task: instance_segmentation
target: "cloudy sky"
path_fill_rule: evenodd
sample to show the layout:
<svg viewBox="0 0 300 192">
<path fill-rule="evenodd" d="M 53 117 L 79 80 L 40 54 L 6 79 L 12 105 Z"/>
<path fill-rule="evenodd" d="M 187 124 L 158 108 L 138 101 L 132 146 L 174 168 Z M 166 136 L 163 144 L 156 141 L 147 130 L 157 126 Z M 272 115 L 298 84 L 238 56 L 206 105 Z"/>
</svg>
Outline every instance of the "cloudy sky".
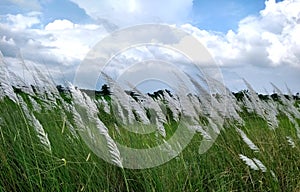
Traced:
<svg viewBox="0 0 300 192">
<path fill-rule="evenodd" d="M 212 0 L 208 1 L 202 0 L 100 0 L 0 0 L 0 49 L 6 60 L 7 65 L 16 71 L 21 70 L 20 58 L 24 58 L 26 62 L 33 62 L 47 71 L 53 71 L 55 78 L 59 80 L 66 79 L 71 81 L 78 66 L 92 47 L 98 42 L 112 32 L 121 29 L 139 24 L 152 23 L 163 23 L 175 26 L 191 34 L 199 40 L 209 51 L 222 71 L 226 85 L 234 92 L 245 88 L 242 78 L 247 79 L 257 92 L 272 92 L 271 81 L 283 90 L 286 84 L 294 93 L 300 91 L 300 0 L 286 0 L 282 1 L 268 0 Z"/>
</svg>

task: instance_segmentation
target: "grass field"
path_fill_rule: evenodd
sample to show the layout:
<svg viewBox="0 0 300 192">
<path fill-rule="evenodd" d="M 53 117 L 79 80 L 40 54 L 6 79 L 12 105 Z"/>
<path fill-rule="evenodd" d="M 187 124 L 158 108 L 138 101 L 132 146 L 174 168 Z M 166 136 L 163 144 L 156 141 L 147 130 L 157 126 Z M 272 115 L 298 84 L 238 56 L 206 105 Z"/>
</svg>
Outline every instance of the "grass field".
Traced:
<svg viewBox="0 0 300 192">
<path fill-rule="evenodd" d="M 238 113 L 244 121 L 243 125 L 228 120 L 212 147 L 205 154 L 199 154 L 198 150 L 203 137 L 200 133 L 196 133 L 190 143 L 177 157 L 162 165 L 152 168 L 137 170 L 121 168 L 106 162 L 94 154 L 82 139 L 74 121 L 74 116 L 63 102 L 73 102 L 63 94 L 61 99 L 51 100 L 37 96 L 31 96 L 21 91 L 17 91 L 18 103 L 11 101 L 8 97 L 4 97 L 0 102 L 0 191 L 300 191 L 300 141 L 297 135 L 297 127 L 300 123 L 299 119 L 294 118 L 293 123 L 284 112 L 277 115 L 278 127 L 271 130 L 267 120 L 253 112 L 249 112 L 245 108 Z M 108 128 L 111 136 L 115 139 L 138 148 L 153 146 L 162 139 L 154 134 L 140 138 L 136 135 L 131 134 L 120 127 L 119 136 L 113 126 L 116 118 L 104 112 L 103 106 L 98 104 L 99 118 Z M 164 124 L 168 137 L 176 128 L 176 122 L 171 120 Z M 245 142 L 245 136 L 249 139 L 251 144 Z M 297 107 L 296 100 L 291 102 Z M 280 107 L 280 101 L 276 101 Z"/>
</svg>

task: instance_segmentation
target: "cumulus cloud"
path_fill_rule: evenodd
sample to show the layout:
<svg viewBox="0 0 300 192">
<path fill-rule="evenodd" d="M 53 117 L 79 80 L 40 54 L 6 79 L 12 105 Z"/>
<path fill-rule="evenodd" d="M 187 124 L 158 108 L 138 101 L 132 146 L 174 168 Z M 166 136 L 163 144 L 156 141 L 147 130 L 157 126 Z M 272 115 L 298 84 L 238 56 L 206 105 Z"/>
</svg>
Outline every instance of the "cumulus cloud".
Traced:
<svg viewBox="0 0 300 192">
<path fill-rule="evenodd" d="M 75 61 L 79 61 L 83 60 L 85 56 L 88 52 L 98 41 L 104 37 L 107 33 L 103 26 L 99 25 L 89 24 L 75 24 L 70 21 L 66 20 L 55 20 L 54 22 L 50 23 L 46 26 L 44 32 L 52 35 L 53 39 L 46 39 L 43 41 L 45 45 L 52 46 L 50 47 L 55 47 L 52 51 L 53 54 L 57 56 L 58 60 L 66 65 L 75 65 L 71 62 Z"/>
<path fill-rule="evenodd" d="M 25 29 L 30 28 L 34 25 L 36 24 L 40 24 L 40 19 L 39 17 L 41 13 L 39 12 L 30 12 L 26 14 L 15 14 L 17 15 L 7 14 L 5 17 L 5 22 L 2 24 L 0 24 L 0 25 L 4 26 L 3 25 L 10 26 L 12 29 L 17 30 Z"/>
<path fill-rule="evenodd" d="M 80 63 L 90 49 L 110 31 L 117 29 L 116 26 L 123 27 L 138 24 L 151 23 L 155 22 L 162 23 L 176 24 L 199 39 L 208 49 L 218 63 L 222 66 L 229 68 L 238 68 L 240 73 L 243 66 L 251 67 L 268 67 L 273 69 L 283 67 L 293 67 L 293 69 L 300 69 L 300 0 L 287 0 L 277 3 L 273 0 L 266 1 L 266 7 L 256 16 L 248 16 L 240 21 L 236 30 L 230 30 L 226 33 L 221 33 L 212 31 L 202 30 L 190 24 L 183 24 L 188 22 L 193 4 L 192 0 L 183 1 L 181 0 L 167 0 L 163 2 L 156 0 L 149 1 L 139 0 L 130 0 L 126 1 L 114 0 L 93 0 L 89 1 L 77 0 L 69 0 L 75 3 L 97 22 L 94 24 L 78 24 L 65 19 L 58 19 L 44 25 L 41 23 L 42 13 L 38 12 L 32 12 L 20 14 L 12 14 L 2 15 L 0 25 L 0 49 L 6 57 L 15 57 L 21 52 L 26 59 L 53 66 L 60 66 L 65 69 L 71 70 L 75 70 L 76 64 Z M 167 52 L 168 50 L 149 48 L 141 49 L 121 55 L 118 59 L 122 64 L 127 62 L 150 58 L 154 55 L 171 62 L 175 61 L 177 56 Z M 21 0 L 11 0 L 10 2 L 20 5 L 26 1 Z M 30 0 L 27 5 L 36 3 L 36 0 Z M 120 67 L 115 69 L 120 71 Z"/>
<path fill-rule="evenodd" d="M 163 0 L 165 1 L 157 0 L 146 1 L 144 0 L 130 0 L 126 1 L 116 0 L 92 0 L 88 1 L 82 0 L 70 0 L 73 2 L 83 9 L 84 9 L 87 14 L 96 20 L 105 20 L 118 26 L 122 27 L 130 25 L 139 24 L 158 22 L 171 23 L 182 23 L 187 21 L 191 12 L 193 4 L 193 0 Z"/>
<path fill-rule="evenodd" d="M 15 45 L 15 41 L 11 38 L 7 38 L 5 35 L 3 36 L 2 37 L 0 40 L 1 45 L 2 43 L 6 45 L 9 45 L 14 46 Z"/>
<path fill-rule="evenodd" d="M 201 42 L 209 49 L 220 65 L 225 66 L 245 65 L 268 66 L 274 67 L 276 66 L 289 65 L 295 67 L 300 68 L 300 1 L 287 0 L 276 3 L 275 0 L 270 0 L 265 2 L 266 6 L 265 9 L 261 11 L 259 16 L 249 16 L 240 21 L 236 31 L 230 30 L 225 34 L 205 31 L 188 24 L 182 26 L 183 29 L 188 31 L 198 37 Z"/>
<path fill-rule="evenodd" d="M 278 3 L 274 0 L 266 0 L 265 7 L 258 16 L 249 16 L 241 20 L 236 30 L 229 30 L 226 34 L 210 31 L 202 30 L 189 24 L 185 24 L 181 25 L 182 28 L 198 37 L 201 42 L 206 46 L 221 66 L 236 66 L 243 65 L 268 66 L 273 67 L 287 65 L 300 68 L 300 1 L 286 0 Z M 171 0 L 163 3 L 157 0 L 152 1 L 134 0 L 123 2 L 116 0 L 89 1 L 77 0 L 70 0 L 86 11 L 86 13 L 96 20 L 115 24 L 122 27 L 135 24 L 150 22 L 180 23 L 188 21 L 189 14 L 193 5 L 193 1 L 181 1 L 171 2 Z"/>
<path fill-rule="evenodd" d="M 40 20 L 40 13 L 35 12 L 31 12 L 26 14 L 18 14 L 14 15 L 10 14 L 4 16 L 4 21 L 0 25 L 0 49 L 5 56 L 15 57 L 21 53 L 24 55 L 24 58 L 38 62 L 46 63 L 50 65 L 65 65 L 69 66 L 78 64 L 84 57 L 92 46 L 107 34 L 106 30 L 101 25 L 87 24 L 75 24 L 68 20 L 55 20 L 43 27 Z M 32 28 L 35 24 L 39 27 Z"/>
<path fill-rule="evenodd" d="M 15 23 L 7 24 L 0 24 L 0 49 L 5 56 L 15 57 L 22 50 L 26 53 L 27 53 L 32 56 L 35 55 L 37 56 L 41 54 L 45 48 L 50 48 L 42 45 L 41 39 L 45 39 L 51 37 L 48 35 L 43 35 L 36 32 L 36 30 L 30 29 L 26 29 L 18 27 L 14 27 L 19 25 Z"/>
<path fill-rule="evenodd" d="M 47 74 L 49 71 L 58 84 L 65 81 L 65 80 L 72 81 L 77 67 L 84 58 L 87 53 L 93 45 L 103 38 L 107 33 L 103 26 L 92 24 L 76 24 L 66 20 L 55 20 L 43 27 L 39 19 L 39 15 L 32 13 L 26 13 L 28 14 L 5 15 L 2 23 L 0 23 L 0 50 L 5 57 L 8 65 L 12 70 L 21 75 L 22 73 L 21 59 L 24 59 L 27 64 L 31 64 L 37 67 Z M 33 25 L 39 25 L 35 28 L 32 28 Z M 23 24 L 20 20 L 26 21 Z"/>
<path fill-rule="evenodd" d="M 54 30 L 61 30 L 72 29 L 74 28 L 74 24 L 71 21 L 67 20 L 63 19 L 65 20 L 55 20 L 54 22 L 47 24 L 47 27 L 46 25 L 45 30 L 49 31 Z"/>
</svg>

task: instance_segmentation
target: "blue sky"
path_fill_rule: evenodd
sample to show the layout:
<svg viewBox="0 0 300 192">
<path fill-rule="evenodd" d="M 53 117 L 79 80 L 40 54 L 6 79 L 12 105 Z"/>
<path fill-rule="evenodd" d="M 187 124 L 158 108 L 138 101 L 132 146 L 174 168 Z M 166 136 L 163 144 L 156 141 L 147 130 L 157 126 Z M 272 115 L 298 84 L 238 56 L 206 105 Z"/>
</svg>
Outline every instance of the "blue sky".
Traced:
<svg viewBox="0 0 300 192">
<path fill-rule="evenodd" d="M 52 22 L 57 19 L 66 19 L 71 21 L 75 23 L 81 23 L 92 22 L 90 18 L 85 12 L 84 10 L 80 8 L 75 4 L 67 0 L 54 0 L 44 3 L 44 4 L 42 8 L 43 15 L 43 20 L 44 24 L 46 24 L 50 22 Z"/>
<path fill-rule="evenodd" d="M 77 67 L 83 59 L 87 52 L 99 41 L 111 32 L 123 28 L 139 24 L 156 23 L 174 24 L 178 27 L 196 36 L 199 40 L 210 52 L 222 70 L 226 85 L 234 91 L 244 88 L 241 78 L 247 79 L 257 91 L 262 92 L 266 89 L 271 92 L 272 88 L 269 82 L 273 82 L 283 89 L 286 83 L 295 93 L 300 90 L 300 79 L 297 75 L 300 71 L 300 0 L 286 0 L 282 1 L 268 0 L 209 0 L 167 0 L 163 1 L 155 0 L 150 1 L 136 0 L 119 1 L 115 0 L 94 0 L 88 1 L 76 0 L 4 0 L 0 2 L 0 50 L 5 57 L 14 58 L 21 53 L 26 60 L 45 65 L 51 69 L 61 71 L 55 75 L 59 80 L 59 75 L 63 71 L 64 77 L 72 79 Z"/>
<path fill-rule="evenodd" d="M 201 0 L 194 0 L 193 3 L 193 11 L 192 16 L 193 20 L 193 24 L 202 29 L 218 31 L 225 32 L 231 29 L 235 30 L 237 27 L 239 21 L 245 17 L 249 15 L 258 15 L 259 11 L 263 9 L 265 5 L 265 1 L 263 0 L 213 0 L 209 1 Z"/>
</svg>

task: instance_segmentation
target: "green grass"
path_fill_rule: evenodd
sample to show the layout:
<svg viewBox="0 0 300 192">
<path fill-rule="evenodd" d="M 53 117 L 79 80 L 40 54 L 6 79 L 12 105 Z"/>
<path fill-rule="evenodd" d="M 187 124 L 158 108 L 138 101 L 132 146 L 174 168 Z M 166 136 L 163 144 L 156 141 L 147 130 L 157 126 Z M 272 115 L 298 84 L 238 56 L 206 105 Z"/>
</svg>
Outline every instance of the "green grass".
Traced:
<svg viewBox="0 0 300 192">
<path fill-rule="evenodd" d="M 75 126 L 72 120 L 72 114 L 62 107 L 44 108 L 39 112 L 33 113 L 43 126 L 51 143 L 51 151 L 41 144 L 34 129 L 25 117 L 20 106 L 6 98 L 0 102 L 0 191 L 300 191 L 300 141 L 297 137 L 294 125 L 282 114 L 277 117 L 280 121 L 279 127 L 274 130 L 269 129 L 266 121 L 255 114 L 243 112 L 241 116 L 245 122 L 245 126 L 239 126 L 259 148 L 260 152 L 254 152 L 245 144 L 240 136 L 236 131 L 236 125 L 228 122 L 226 128 L 222 130 L 214 145 L 205 153 L 200 155 L 198 151 L 202 138 L 201 134 L 196 134 L 189 145 L 182 152 L 179 156 L 158 167 L 140 170 L 122 169 L 106 162 L 95 155 L 78 135 L 73 135 L 71 126 L 66 123 L 67 119 Z M 117 121 L 100 109 L 99 117 L 107 126 L 111 135 L 115 139 L 137 148 L 145 148 L 160 143 L 159 139 L 154 139 L 154 135 L 139 137 L 139 135 L 130 133 L 121 127 L 121 136 L 117 134 L 114 125 Z M 239 157 L 239 153 L 251 158 L 258 158 L 267 168 L 266 172 L 251 170 Z M 175 122 L 170 121 L 170 125 L 166 125 L 167 133 L 167 138 L 174 133 L 176 126 Z M 295 145 L 294 149 L 289 145 L 286 138 L 288 136 L 294 139 Z M 28 102 L 28 95 L 22 93 L 23 99 Z M 37 97 L 37 102 L 42 103 Z"/>
</svg>

